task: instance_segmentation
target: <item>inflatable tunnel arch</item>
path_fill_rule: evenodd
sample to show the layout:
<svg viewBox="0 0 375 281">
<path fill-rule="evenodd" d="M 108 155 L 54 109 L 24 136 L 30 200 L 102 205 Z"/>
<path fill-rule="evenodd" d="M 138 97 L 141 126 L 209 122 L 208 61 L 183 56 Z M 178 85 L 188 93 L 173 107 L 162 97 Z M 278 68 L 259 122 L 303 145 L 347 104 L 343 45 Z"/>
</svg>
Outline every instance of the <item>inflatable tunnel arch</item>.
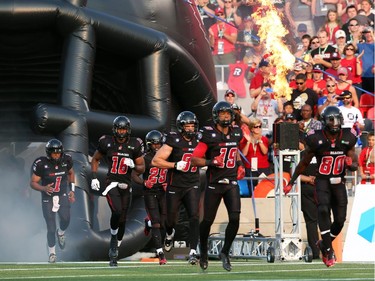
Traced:
<svg viewBox="0 0 375 281">
<path fill-rule="evenodd" d="M 202 125 L 211 117 L 211 109 L 216 100 L 216 82 L 210 49 L 195 6 L 184 1 L 162 0 L 149 1 L 143 0 L 72 1 L 56 0 L 2 0 L 0 4 L 0 72 L 3 77 L 0 89 L 0 121 L 5 125 L 0 128 L 1 143 L 18 142 L 44 142 L 53 136 L 62 140 L 65 150 L 73 156 L 76 175 L 77 200 L 72 209 L 72 221 L 69 230 L 74 238 L 63 253 L 66 260 L 86 260 L 107 259 L 109 231 L 94 229 L 96 195 L 91 192 L 88 184 L 91 180 L 89 157 L 96 145 L 97 140 L 102 134 L 111 132 L 113 118 L 120 114 L 128 116 L 132 124 L 132 135 L 142 137 L 151 129 L 170 130 L 178 112 L 188 110 L 195 112 Z M 129 256 L 145 246 L 148 240 L 143 234 L 144 208 L 142 198 L 135 196 L 124 239 L 123 247 L 120 251 L 121 257 Z M 105 169 L 101 167 L 101 179 Z"/>
</svg>

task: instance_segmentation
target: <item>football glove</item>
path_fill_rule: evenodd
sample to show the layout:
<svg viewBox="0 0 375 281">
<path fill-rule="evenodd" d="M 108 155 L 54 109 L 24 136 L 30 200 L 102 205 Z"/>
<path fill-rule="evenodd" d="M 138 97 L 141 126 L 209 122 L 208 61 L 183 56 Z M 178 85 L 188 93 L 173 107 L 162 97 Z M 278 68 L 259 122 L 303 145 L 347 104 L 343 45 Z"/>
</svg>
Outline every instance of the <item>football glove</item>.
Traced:
<svg viewBox="0 0 375 281">
<path fill-rule="evenodd" d="M 153 186 L 153 182 L 152 184 L 151 180 L 145 180 L 144 182 L 144 186 L 149 189 L 151 189 Z"/>
<path fill-rule="evenodd" d="M 125 165 L 126 165 L 131 168 L 134 168 L 135 166 L 134 161 L 133 160 L 129 158 L 125 158 L 125 162 L 124 160 Z"/>
<path fill-rule="evenodd" d="M 101 190 L 100 189 L 100 183 L 98 179 L 97 178 L 93 178 L 95 179 L 92 179 L 91 184 L 91 189 L 97 191 Z"/>
<path fill-rule="evenodd" d="M 224 157 L 221 155 L 215 157 L 214 158 L 211 162 L 210 164 L 211 166 L 222 167 L 224 164 Z"/>
<path fill-rule="evenodd" d="M 283 190 L 286 196 L 292 189 L 292 184 L 289 184 L 285 186 L 284 185 Z"/>
<path fill-rule="evenodd" d="M 185 169 L 187 164 L 187 162 L 185 161 L 178 161 L 180 162 L 176 162 L 175 165 L 175 169 L 181 171 Z"/>
<path fill-rule="evenodd" d="M 239 167 L 238 165 L 237 176 L 237 180 L 240 180 L 244 178 L 245 176 L 245 170 L 244 166 L 240 165 Z"/>
</svg>

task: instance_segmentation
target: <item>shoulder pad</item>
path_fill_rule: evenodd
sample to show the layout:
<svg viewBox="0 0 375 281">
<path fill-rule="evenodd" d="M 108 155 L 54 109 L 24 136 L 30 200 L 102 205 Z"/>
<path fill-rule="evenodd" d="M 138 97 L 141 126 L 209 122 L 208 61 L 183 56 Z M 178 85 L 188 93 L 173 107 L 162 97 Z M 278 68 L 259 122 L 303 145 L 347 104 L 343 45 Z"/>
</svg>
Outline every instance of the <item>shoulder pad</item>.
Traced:
<svg viewBox="0 0 375 281">
<path fill-rule="evenodd" d="M 203 128 L 206 130 L 214 130 L 212 126 L 204 126 Z"/>
</svg>

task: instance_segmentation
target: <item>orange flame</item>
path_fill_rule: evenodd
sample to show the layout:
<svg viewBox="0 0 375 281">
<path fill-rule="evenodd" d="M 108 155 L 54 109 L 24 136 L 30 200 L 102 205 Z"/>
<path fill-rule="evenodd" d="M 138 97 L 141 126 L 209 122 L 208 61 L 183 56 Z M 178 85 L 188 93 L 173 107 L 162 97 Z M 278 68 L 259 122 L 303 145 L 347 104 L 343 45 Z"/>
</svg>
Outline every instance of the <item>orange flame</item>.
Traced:
<svg viewBox="0 0 375 281">
<path fill-rule="evenodd" d="M 275 97 L 284 97 L 290 101 L 292 90 L 289 86 L 286 76 L 287 72 L 292 69 L 295 61 L 294 55 L 290 53 L 288 48 L 283 41 L 283 38 L 288 32 L 283 25 L 280 17 L 271 0 L 261 0 L 262 7 L 256 12 L 252 14 L 252 16 L 259 27 L 258 35 L 261 42 L 265 44 L 266 52 L 272 54 L 267 58 L 274 67 L 275 65 L 275 72 L 271 74 L 271 79 L 274 84 Z"/>
</svg>

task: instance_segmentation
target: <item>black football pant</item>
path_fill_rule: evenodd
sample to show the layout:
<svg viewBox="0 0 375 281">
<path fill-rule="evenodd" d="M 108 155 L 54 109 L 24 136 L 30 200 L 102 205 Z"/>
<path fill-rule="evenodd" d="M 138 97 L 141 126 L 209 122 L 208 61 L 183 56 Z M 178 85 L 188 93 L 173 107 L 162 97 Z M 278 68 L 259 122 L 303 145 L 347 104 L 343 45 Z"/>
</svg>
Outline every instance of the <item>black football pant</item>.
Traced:
<svg viewBox="0 0 375 281">
<path fill-rule="evenodd" d="M 196 187 L 191 187 L 187 188 L 183 187 L 168 186 L 166 194 L 167 213 L 167 217 L 166 230 L 167 234 L 171 234 L 176 223 L 179 213 L 180 205 L 183 204 L 187 212 L 189 220 L 189 225 L 190 231 L 189 235 L 190 239 L 189 243 L 190 245 L 190 249 L 197 249 L 199 232 L 199 210 L 200 192 L 198 184 Z"/>
<path fill-rule="evenodd" d="M 215 219 L 221 200 L 223 199 L 227 210 L 229 221 L 225 231 L 225 235 L 224 244 L 221 252 L 228 255 L 229 251 L 238 231 L 241 205 L 239 189 L 238 185 L 210 184 L 205 188 L 204 203 L 204 214 L 202 222 L 200 224 L 200 246 L 202 255 L 207 255 L 208 239 L 211 227 Z"/>
<path fill-rule="evenodd" d="M 315 186 L 308 184 L 301 184 L 301 210 L 302 210 L 306 226 L 307 237 L 308 243 L 313 253 L 313 258 L 319 258 L 319 250 L 315 243 L 319 240 L 318 227 L 318 210 L 316 198 Z"/>
<path fill-rule="evenodd" d="M 316 178 L 316 187 L 318 206 L 318 221 L 321 234 L 323 240 L 323 244 L 327 250 L 332 248 L 332 241 L 341 231 L 344 225 L 346 219 L 348 198 L 347 200 L 347 193 L 344 181 L 338 184 L 331 184 L 329 179 L 320 179 Z M 331 210 L 333 215 L 333 221 L 331 224 Z"/>
<path fill-rule="evenodd" d="M 131 197 L 132 195 L 130 186 L 126 189 L 121 189 L 118 187 L 111 189 L 108 193 L 106 197 L 108 203 L 111 210 L 110 226 L 112 230 L 118 229 L 117 238 L 120 242 L 122 239 L 125 232 L 125 228 L 127 213 L 131 203 Z"/>
<path fill-rule="evenodd" d="M 164 190 L 160 190 L 144 189 L 144 200 L 147 213 L 151 221 L 152 225 L 152 237 L 154 245 L 156 249 L 162 248 L 162 235 L 161 230 L 165 229 L 166 213 L 166 203 L 165 194 Z"/>
<path fill-rule="evenodd" d="M 53 202 L 52 195 L 48 200 L 44 198 L 42 200 L 42 210 L 44 218 L 46 222 L 47 230 L 47 242 L 49 247 L 53 247 L 56 243 L 56 231 L 57 227 L 56 220 L 56 213 L 52 212 Z M 59 196 L 59 201 L 60 207 L 57 213 L 59 217 L 60 223 L 60 229 L 64 231 L 68 228 L 70 221 L 70 204 L 67 194 Z"/>
</svg>

